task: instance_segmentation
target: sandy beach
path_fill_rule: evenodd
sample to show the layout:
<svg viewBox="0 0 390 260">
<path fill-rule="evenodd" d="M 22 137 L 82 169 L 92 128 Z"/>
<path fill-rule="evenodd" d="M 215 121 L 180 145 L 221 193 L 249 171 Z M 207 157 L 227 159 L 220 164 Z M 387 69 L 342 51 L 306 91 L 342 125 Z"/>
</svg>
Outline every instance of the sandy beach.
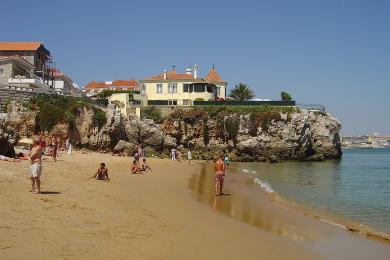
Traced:
<svg viewBox="0 0 390 260">
<path fill-rule="evenodd" d="M 82 154 L 77 152 L 69 156 L 62 155 L 56 163 L 47 158 L 43 163 L 42 194 L 34 195 L 27 191 L 30 185 L 27 173 L 28 162 L 0 162 L 0 259 L 353 259 L 388 259 L 390 255 L 389 244 L 365 238 L 307 216 L 303 212 L 289 208 L 275 202 L 264 192 L 254 198 L 244 189 L 245 181 L 233 176 L 226 183 L 227 196 L 216 198 L 213 193 L 213 178 L 209 171 L 211 164 L 202 162 L 182 163 L 159 159 L 148 159 L 154 172 L 142 175 L 130 175 L 131 158 L 94 153 Z M 109 170 L 111 182 L 97 181 L 90 178 L 95 172 L 100 162 L 105 162 Z"/>
</svg>

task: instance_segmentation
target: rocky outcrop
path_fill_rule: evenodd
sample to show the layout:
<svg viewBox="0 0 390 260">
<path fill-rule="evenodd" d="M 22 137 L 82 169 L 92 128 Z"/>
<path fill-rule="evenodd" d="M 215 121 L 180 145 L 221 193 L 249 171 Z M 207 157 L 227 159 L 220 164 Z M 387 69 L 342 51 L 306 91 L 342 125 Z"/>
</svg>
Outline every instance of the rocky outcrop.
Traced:
<svg viewBox="0 0 390 260">
<path fill-rule="evenodd" d="M 339 134 L 341 126 L 340 122 L 329 114 L 304 110 L 289 114 L 281 114 L 263 124 L 254 122 L 250 115 L 228 115 L 218 121 L 214 119 L 194 120 L 190 123 L 179 120 L 167 120 L 159 125 L 148 119 L 141 120 L 135 116 L 131 115 L 127 117 L 113 109 L 106 109 L 106 123 L 99 127 L 96 121 L 94 110 L 86 107 L 78 110 L 74 121 L 70 123 L 60 123 L 54 126 L 50 133 L 66 138 L 70 137 L 73 144 L 77 147 L 94 150 L 133 155 L 136 144 L 142 144 L 150 154 L 169 154 L 170 149 L 176 147 L 184 152 L 191 148 L 194 159 L 212 159 L 221 154 L 228 155 L 233 161 L 260 161 L 271 160 L 275 162 L 282 160 L 315 160 L 340 159 L 342 154 Z M 12 132 L 10 140 L 14 140 L 15 133 L 21 136 L 37 131 L 38 127 L 36 121 L 37 112 L 25 111 L 16 108 L 8 114 L 4 115 L 2 131 Z"/>
<path fill-rule="evenodd" d="M 207 144 L 205 138 L 201 133 L 202 123 L 198 122 L 193 125 L 185 125 L 182 130 L 178 129 L 180 124 L 167 122 L 163 128 L 167 135 L 178 136 L 182 136 L 177 144 L 194 149 L 194 158 L 210 159 L 211 157 L 215 158 L 219 153 L 228 154 L 233 160 L 248 161 L 263 161 L 267 159 L 274 162 L 281 160 L 314 160 L 337 159 L 341 158 L 342 152 L 339 132 L 341 128 L 340 122 L 328 113 L 304 110 L 290 114 L 283 114 L 263 125 L 255 125 L 253 119 L 248 115 L 239 117 L 236 136 L 232 138 L 226 129 L 226 119 L 237 115 L 228 115 L 221 123 L 214 120 L 207 121 L 208 137 Z M 182 135 L 177 133 L 182 132 Z"/>
<path fill-rule="evenodd" d="M 0 155 L 3 155 L 9 157 L 14 157 L 15 155 L 14 147 L 16 144 L 19 138 L 19 134 L 15 131 L 15 129 L 7 125 L 6 122 L 9 122 L 10 116 L 9 118 L 9 114 L 1 113 L 0 114 Z"/>
</svg>

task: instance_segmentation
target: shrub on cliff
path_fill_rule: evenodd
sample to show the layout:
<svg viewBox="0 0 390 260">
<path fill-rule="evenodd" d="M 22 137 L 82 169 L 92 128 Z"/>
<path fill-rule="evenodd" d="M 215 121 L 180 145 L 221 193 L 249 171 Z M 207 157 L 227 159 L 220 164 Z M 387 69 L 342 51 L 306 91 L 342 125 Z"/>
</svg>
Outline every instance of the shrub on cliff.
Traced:
<svg viewBox="0 0 390 260">
<path fill-rule="evenodd" d="M 96 107 L 93 107 L 94 113 L 94 117 L 96 124 L 97 125 L 99 129 L 106 124 L 107 119 L 106 118 L 106 113 L 102 110 Z"/>
<path fill-rule="evenodd" d="M 232 115 L 234 116 L 229 116 L 225 118 L 225 123 L 224 121 L 225 127 L 225 129 L 228 135 L 228 139 L 230 139 L 233 141 L 233 145 L 236 146 L 237 142 L 237 137 L 239 132 L 240 124 L 240 118 L 236 115 Z"/>
<path fill-rule="evenodd" d="M 250 123 L 251 121 L 250 132 L 251 136 L 256 136 L 257 134 L 257 129 L 259 126 L 263 129 L 261 130 L 267 131 L 268 129 L 269 124 L 273 121 L 280 121 L 281 119 L 281 114 L 278 112 L 268 111 L 270 112 L 254 112 L 250 114 Z"/>
<path fill-rule="evenodd" d="M 39 131 L 50 131 L 56 124 L 61 122 L 68 123 L 73 123 L 76 117 L 79 110 L 84 107 L 88 107 L 94 110 L 95 118 L 97 126 L 100 128 L 105 124 L 106 120 L 106 116 L 105 112 L 101 109 L 91 104 L 87 103 L 88 99 L 83 99 L 76 97 L 72 97 L 64 96 L 56 94 L 40 94 L 32 98 L 31 97 L 28 107 L 31 109 L 38 109 L 39 111 L 38 115 L 39 127 Z"/>
<path fill-rule="evenodd" d="M 157 108 L 153 106 L 148 106 L 150 107 L 143 107 L 141 110 L 141 118 L 144 119 L 151 119 L 155 122 L 157 123 L 161 123 L 163 120 L 164 119 L 162 115 L 160 110 Z"/>
<path fill-rule="evenodd" d="M 65 120 L 65 111 L 58 106 L 48 103 L 42 103 L 39 107 L 38 120 L 39 118 L 39 127 L 41 131 L 49 131 L 58 123 Z"/>
</svg>

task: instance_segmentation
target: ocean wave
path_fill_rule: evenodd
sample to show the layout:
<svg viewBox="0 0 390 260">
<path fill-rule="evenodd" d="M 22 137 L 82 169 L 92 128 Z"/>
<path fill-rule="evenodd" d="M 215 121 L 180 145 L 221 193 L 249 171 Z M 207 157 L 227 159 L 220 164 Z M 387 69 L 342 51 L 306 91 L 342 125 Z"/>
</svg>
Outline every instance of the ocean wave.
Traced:
<svg viewBox="0 0 390 260">
<path fill-rule="evenodd" d="M 262 189 L 269 193 L 273 193 L 274 191 L 269 183 L 259 180 L 261 179 L 257 177 L 253 179 L 254 183 L 259 185 Z"/>
<path fill-rule="evenodd" d="M 245 173 L 249 173 L 249 170 L 244 168 L 245 169 L 240 170 Z"/>
</svg>

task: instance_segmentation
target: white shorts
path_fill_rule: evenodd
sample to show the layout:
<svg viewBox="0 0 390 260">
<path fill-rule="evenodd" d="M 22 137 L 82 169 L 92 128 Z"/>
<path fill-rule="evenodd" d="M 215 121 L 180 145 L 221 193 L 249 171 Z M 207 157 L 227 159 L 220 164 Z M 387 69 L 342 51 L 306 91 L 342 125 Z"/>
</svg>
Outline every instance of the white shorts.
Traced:
<svg viewBox="0 0 390 260">
<path fill-rule="evenodd" d="M 38 162 L 34 163 L 30 166 L 30 176 L 33 177 L 40 177 L 42 170 L 42 164 Z"/>
</svg>

